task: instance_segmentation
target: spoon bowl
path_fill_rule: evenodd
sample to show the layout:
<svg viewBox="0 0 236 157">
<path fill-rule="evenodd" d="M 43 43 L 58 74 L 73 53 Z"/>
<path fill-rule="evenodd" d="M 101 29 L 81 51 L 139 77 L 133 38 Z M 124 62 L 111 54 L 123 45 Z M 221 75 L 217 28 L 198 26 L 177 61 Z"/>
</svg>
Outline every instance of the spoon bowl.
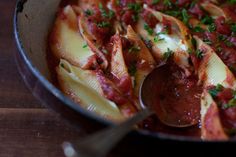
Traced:
<svg viewBox="0 0 236 157">
<path fill-rule="evenodd" d="M 200 97 L 196 98 L 196 92 L 200 89 L 198 88 L 194 87 L 198 85 L 194 84 L 191 88 L 185 82 L 181 82 L 181 80 L 179 77 L 181 73 L 181 69 L 175 68 L 171 65 L 167 64 L 162 64 L 164 65 L 159 66 L 152 71 L 144 80 L 141 86 L 140 93 L 140 100 L 142 107 L 148 107 L 152 109 L 156 114 L 159 120 L 164 124 L 168 126 L 175 127 L 179 128 L 188 127 L 195 125 L 199 122 L 200 114 Z"/>
</svg>

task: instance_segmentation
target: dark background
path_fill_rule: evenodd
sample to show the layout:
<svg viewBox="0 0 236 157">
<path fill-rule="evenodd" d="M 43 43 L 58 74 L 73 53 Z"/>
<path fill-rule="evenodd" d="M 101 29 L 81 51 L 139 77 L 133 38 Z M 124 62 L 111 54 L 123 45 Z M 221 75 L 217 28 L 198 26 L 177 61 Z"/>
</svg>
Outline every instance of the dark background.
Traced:
<svg viewBox="0 0 236 157">
<path fill-rule="evenodd" d="M 13 17 L 16 0 L 0 0 L 0 157 L 63 157 L 63 153 L 61 147 L 62 142 L 66 140 L 71 140 L 83 135 L 85 134 L 82 130 L 76 129 L 68 124 L 62 119 L 56 116 L 56 114 L 40 105 L 40 103 L 33 97 L 28 89 L 27 89 L 18 72 L 14 57 L 17 52 L 13 31 Z"/>
</svg>

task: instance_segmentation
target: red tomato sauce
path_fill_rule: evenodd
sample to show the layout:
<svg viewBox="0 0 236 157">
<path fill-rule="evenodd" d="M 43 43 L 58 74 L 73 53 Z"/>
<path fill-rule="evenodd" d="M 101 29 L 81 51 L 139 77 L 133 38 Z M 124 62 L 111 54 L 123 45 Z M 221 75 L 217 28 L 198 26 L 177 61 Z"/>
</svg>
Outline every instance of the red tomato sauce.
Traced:
<svg viewBox="0 0 236 157">
<path fill-rule="evenodd" d="M 113 47 L 113 35 L 117 32 L 114 28 L 114 21 L 118 19 L 122 24 L 135 26 L 139 18 L 142 18 L 151 29 L 155 28 L 156 24 L 160 22 L 148 11 L 142 8 L 144 2 L 151 8 L 176 17 L 181 21 L 185 20 L 184 24 L 190 29 L 192 34 L 196 35 L 207 42 L 236 76 L 236 33 L 232 33 L 232 24 L 222 16 L 214 19 L 212 23 L 214 26 L 212 31 L 204 30 L 197 31 L 189 25 L 188 18 L 194 18 L 202 22 L 202 19 L 210 15 L 201 7 L 201 3 L 207 1 L 201 0 L 197 1 L 183 0 L 156 1 L 150 0 L 139 1 L 133 0 L 111 0 L 112 11 L 104 4 L 108 1 L 103 1 L 102 5 L 94 5 L 88 10 L 83 10 L 90 35 L 103 42 L 99 48 L 104 54 L 110 64 Z M 193 74 L 187 77 L 184 74 L 183 70 L 176 65 L 168 62 L 169 68 L 169 75 L 163 83 L 164 88 L 155 86 L 153 92 L 156 91 L 156 103 L 160 103 L 165 104 L 167 109 L 171 116 L 182 117 L 181 121 L 188 120 L 192 118 L 200 122 L 200 96 L 202 92 L 202 86 L 198 84 L 198 78 Z M 101 71 L 100 67 L 95 67 L 92 70 L 96 71 L 97 77 L 106 98 L 116 103 L 119 108 L 124 115 L 129 116 L 139 111 L 135 105 L 136 98 L 133 93 L 132 81 L 130 78 L 134 76 L 132 73 L 137 68 L 144 69 L 147 65 L 141 63 L 138 57 L 139 47 L 124 37 L 120 36 L 122 44 L 122 48 L 125 61 L 130 76 L 125 76 L 121 78 L 117 78 L 110 73 L 109 64 L 107 69 Z M 185 128 L 178 128 L 170 127 L 162 123 L 156 116 L 152 116 L 143 122 L 139 127 L 156 132 L 160 132 L 170 134 L 196 137 L 200 138 L 201 135 L 199 125 Z M 234 92 L 230 89 L 224 89 L 217 94 L 215 99 L 220 107 L 220 116 L 223 126 L 228 130 L 236 127 L 236 107 L 231 107 L 227 108 L 221 107 L 227 104 L 234 98 Z M 223 0 L 221 6 L 229 17 L 231 22 L 236 22 L 236 5 L 227 4 Z M 49 50 L 48 54 L 48 62 L 55 84 L 57 84 L 55 68 L 58 64 L 58 62 Z M 163 32 L 172 33 L 172 27 L 171 22 L 164 17 L 162 23 L 164 26 Z M 78 0 L 62 0 L 60 6 L 62 8 L 69 4 L 74 5 L 78 4 Z M 191 54 L 191 58 L 196 70 L 198 69 L 199 59 L 195 54 Z M 146 41 L 146 46 L 150 48 L 150 42 Z M 158 110 L 154 104 L 153 108 Z M 206 23 L 206 28 L 210 25 Z M 52 40 L 48 42 L 54 42 Z"/>
<path fill-rule="evenodd" d="M 152 102 L 155 103 L 151 106 L 156 112 L 160 116 L 169 119 L 169 118 L 164 115 L 162 116 L 158 110 L 160 110 L 159 106 L 162 105 L 164 106 L 166 114 L 171 116 L 170 120 L 173 117 L 181 123 L 184 122 L 194 121 L 197 125 L 200 120 L 200 98 L 202 91 L 202 86 L 197 84 L 198 78 L 194 75 L 186 77 L 182 69 L 175 64 L 170 63 L 172 64 L 168 64 L 169 67 L 165 74 L 161 74 L 165 76 L 165 81 L 161 84 L 159 86 L 155 86 L 151 89 L 152 93 L 156 93 L 156 99 Z M 163 125 L 157 118 L 153 118 L 145 121 L 142 125 L 145 128 L 147 128 L 153 131 L 169 133 L 179 135 L 183 135 L 199 137 L 199 129 L 198 125 L 182 129 L 170 127 Z"/>
<path fill-rule="evenodd" d="M 226 132 L 232 129 L 235 129 L 236 127 L 236 99 L 234 99 L 235 95 L 235 91 L 229 88 L 220 87 L 216 87 L 212 86 L 214 87 L 209 87 L 209 90 L 215 92 L 212 96 L 213 96 L 219 108 L 220 118 L 221 121 Z M 212 93 L 211 91 L 210 93 Z"/>
</svg>

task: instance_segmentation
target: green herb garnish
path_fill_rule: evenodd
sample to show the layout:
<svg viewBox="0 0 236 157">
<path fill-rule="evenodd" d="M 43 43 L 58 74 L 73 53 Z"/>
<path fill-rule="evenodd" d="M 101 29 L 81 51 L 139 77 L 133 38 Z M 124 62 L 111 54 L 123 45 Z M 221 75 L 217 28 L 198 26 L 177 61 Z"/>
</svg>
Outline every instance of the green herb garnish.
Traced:
<svg viewBox="0 0 236 157">
<path fill-rule="evenodd" d="M 223 90 L 224 87 L 220 84 L 217 84 L 217 86 L 215 88 L 208 90 L 209 94 L 214 98 L 218 95 L 219 92 Z"/>
<path fill-rule="evenodd" d="M 172 6 L 172 2 L 169 0 L 164 0 L 164 5 L 170 7 Z"/>
<path fill-rule="evenodd" d="M 193 38 L 192 37 L 191 42 L 194 48 L 198 47 L 197 46 L 197 42 L 195 38 Z"/>
<path fill-rule="evenodd" d="M 155 43 L 159 42 L 157 41 L 162 41 L 166 39 L 163 38 L 159 38 L 159 36 L 155 36 L 153 40 L 154 40 Z"/>
<path fill-rule="evenodd" d="M 101 28 L 108 27 L 112 26 L 111 25 L 109 22 L 103 21 L 98 23 L 97 22 L 97 26 Z"/>
<path fill-rule="evenodd" d="M 174 52 L 168 48 L 167 47 L 167 52 L 164 53 L 163 56 L 164 59 L 167 60 L 172 56 Z"/>
<path fill-rule="evenodd" d="M 198 25 L 193 28 L 192 29 L 193 32 L 200 33 L 205 31 Z"/>
<path fill-rule="evenodd" d="M 197 50 L 196 51 L 196 57 L 200 59 L 203 57 L 203 51 L 199 49 Z"/>
<path fill-rule="evenodd" d="M 110 9 L 107 13 L 106 8 L 105 10 L 102 4 L 103 3 L 99 3 L 99 8 L 102 16 L 106 18 L 109 18 L 110 19 L 114 17 L 115 13 L 111 10 Z"/>
<path fill-rule="evenodd" d="M 59 65 L 63 68 L 65 68 L 65 65 L 62 63 Z"/>
<path fill-rule="evenodd" d="M 190 17 L 189 16 L 186 9 L 183 9 L 181 13 L 182 17 L 184 23 L 187 24 L 189 20 Z"/>
<path fill-rule="evenodd" d="M 188 48 L 187 52 L 190 54 L 194 51 L 193 50 L 189 48 Z"/>
<path fill-rule="evenodd" d="M 149 35 L 152 35 L 154 33 L 153 29 L 148 26 L 149 25 L 145 23 L 144 25 L 144 29 L 148 32 Z"/>
<path fill-rule="evenodd" d="M 220 91 L 218 91 L 215 89 L 211 89 L 207 91 L 209 92 L 209 93 L 212 97 L 216 97 L 219 92 Z"/>
<path fill-rule="evenodd" d="M 120 1 L 121 0 L 116 0 L 116 5 L 120 6 L 119 5 L 121 4 Z"/>
<path fill-rule="evenodd" d="M 228 103 L 223 105 L 222 108 L 225 109 L 231 108 L 236 106 L 236 99 L 234 98 L 232 99 L 228 102 Z"/>
<path fill-rule="evenodd" d="M 133 16 L 132 14 L 132 20 L 135 22 L 137 22 L 139 18 L 138 14 L 134 14 Z"/>
<path fill-rule="evenodd" d="M 195 1 L 197 0 L 193 0 L 190 5 L 190 8 L 193 8 L 197 2 Z"/>
<path fill-rule="evenodd" d="M 222 91 L 224 87 L 220 84 L 217 84 L 216 89 L 218 91 Z"/>
<path fill-rule="evenodd" d="M 234 25 L 231 25 L 231 28 L 232 32 L 236 33 L 236 24 L 232 24 Z"/>
<path fill-rule="evenodd" d="M 217 49 L 218 52 L 221 52 L 223 50 L 222 47 L 218 46 Z"/>
<path fill-rule="evenodd" d="M 223 41 L 227 39 L 227 37 L 221 34 L 219 34 L 217 38 L 218 38 L 219 41 Z"/>
<path fill-rule="evenodd" d="M 225 42 L 225 43 L 228 47 L 232 47 L 233 45 L 233 43 L 228 40 L 223 41 Z"/>
<path fill-rule="evenodd" d="M 227 2 L 232 4 L 236 4 L 236 0 L 227 0 Z"/>
<path fill-rule="evenodd" d="M 131 76 L 135 76 L 136 72 L 137 72 L 137 68 L 135 63 L 134 63 L 130 65 L 128 69 L 128 71 Z"/>
<path fill-rule="evenodd" d="M 158 3 L 160 0 L 152 0 L 152 4 L 154 5 Z"/>
<path fill-rule="evenodd" d="M 89 16 L 93 15 L 93 11 L 88 9 L 85 11 L 85 13 L 88 17 Z"/>
<path fill-rule="evenodd" d="M 210 32 L 214 32 L 216 29 L 216 25 L 213 23 L 209 25 L 208 28 L 209 33 Z"/>
<path fill-rule="evenodd" d="M 208 25 L 213 23 L 214 22 L 213 18 L 209 16 L 206 16 L 202 18 L 201 21 L 202 24 L 207 24 Z"/>
<path fill-rule="evenodd" d="M 83 48 L 87 48 L 89 46 L 86 44 L 81 47 Z"/>
<path fill-rule="evenodd" d="M 209 45 L 213 44 L 211 43 L 213 42 L 208 39 L 203 39 L 204 43 L 208 44 Z"/>
<path fill-rule="evenodd" d="M 164 12 L 167 14 L 175 17 L 177 17 L 182 13 L 179 11 L 172 10 L 168 10 Z"/>
<path fill-rule="evenodd" d="M 129 10 L 133 10 L 135 13 L 139 13 L 140 12 L 142 8 L 141 4 L 137 3 L 129 3 L 127 6 Z"/>
</svg>

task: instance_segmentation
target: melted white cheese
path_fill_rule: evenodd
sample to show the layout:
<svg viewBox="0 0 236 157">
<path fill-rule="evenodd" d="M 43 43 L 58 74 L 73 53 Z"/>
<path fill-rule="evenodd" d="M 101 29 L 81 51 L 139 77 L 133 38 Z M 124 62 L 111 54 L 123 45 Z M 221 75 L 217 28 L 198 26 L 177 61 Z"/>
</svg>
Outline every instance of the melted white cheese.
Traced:
<svg viewBox="0 0 236 157">
<path fill-rule="evenodd" d="M 188 50 L 188 46 L 185 44 L 184 43 L 183 39 L 181 39 L 178 35 L 174 33 L 170 34 L 162 34 L 161 32 L 163 29 L 163 25 L 161 24 L 157 24 L 154 30 L 156 34 L 160 34 L 158 36 L 159 39 L 164 39 L 159 41 L 155 43 L 154 43 L 157 48 L 160 49 L 161 52 L 164 53 L 169 49 L 174 52 L 179 51 L 186 51 Z"/>
</svg>

